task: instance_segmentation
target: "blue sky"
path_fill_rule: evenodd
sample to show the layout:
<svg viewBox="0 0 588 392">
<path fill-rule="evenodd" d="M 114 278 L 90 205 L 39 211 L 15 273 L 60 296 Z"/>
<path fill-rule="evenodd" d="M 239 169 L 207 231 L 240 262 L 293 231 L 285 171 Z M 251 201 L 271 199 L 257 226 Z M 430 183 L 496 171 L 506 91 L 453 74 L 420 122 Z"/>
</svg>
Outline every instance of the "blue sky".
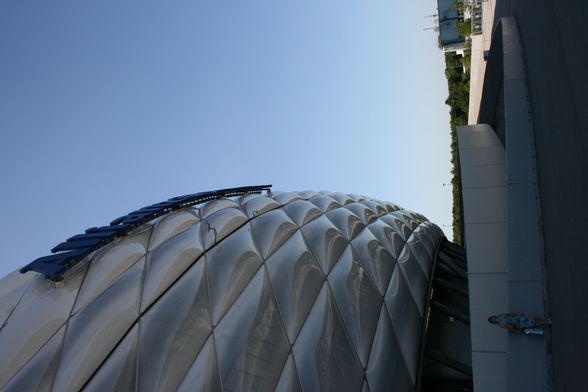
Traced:
<svg viewBox="0 0 588 392">
<path fill-rule="evenodd" d="M 362 194 L 393 202 L 419 212 L 442 227 L 450 239 L 451 207 L 450 182 L 449 119 L 442 52 L 436 47 L 436 33 L 427 29 L 434 22 L 424 17 L 435 12 L 436 1 L 225 1 L 113 1 L 87 2 L 58 0 L 49 2 L 3 2 L 0 6 L 0 167 L 2 215 L 0 277 L 49 252 L 53 246 L 88 227 L 103 225 L 130 211 L 178 195 L 226 187 L 271 183 L 275 190 L 329 190 Z"/>
</svg>

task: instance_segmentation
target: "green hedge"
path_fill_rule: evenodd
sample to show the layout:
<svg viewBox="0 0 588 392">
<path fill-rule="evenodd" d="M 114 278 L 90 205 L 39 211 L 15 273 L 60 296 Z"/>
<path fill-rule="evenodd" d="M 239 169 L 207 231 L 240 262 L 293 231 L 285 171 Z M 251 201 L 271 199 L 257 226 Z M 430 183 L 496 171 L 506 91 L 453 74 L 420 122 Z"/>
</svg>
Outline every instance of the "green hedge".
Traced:
<svg viewBox="0 0 588 392">
<path fill-rule="evenodd" d="M 454 53 L 445 53 L 445 59 L 446 65 L 445 74 L 448 81 L 448 86 L 449 96 L 445 102 L 450 108 L 451 150 L 452 174 L 452 178 L 451 182 L 452 186 L 453 204 L 452 212 L 453 216 L 453 242 L 458 244 L 463 245 L 462 240 L 461 225 L 462 219 L 460 185 L 460 180 L 457 152 L 457 142 L 456 127 L 460 125 L 467 125 L 468 119 L 469 95 L 469 85 L 470 75 L 468 67 L 464 69 L 464 65 L 469 66 L 469 53 L 466 52 L 465 58 Z"/>
</svg>

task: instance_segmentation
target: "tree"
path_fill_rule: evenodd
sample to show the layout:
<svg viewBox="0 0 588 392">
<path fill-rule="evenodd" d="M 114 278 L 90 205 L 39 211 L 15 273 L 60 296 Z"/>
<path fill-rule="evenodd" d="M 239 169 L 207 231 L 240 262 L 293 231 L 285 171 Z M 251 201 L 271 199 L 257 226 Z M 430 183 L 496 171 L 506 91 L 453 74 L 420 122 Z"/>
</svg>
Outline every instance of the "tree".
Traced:
<svg viewBox="0 0 588 392">
<path fill-rule="evenodd" d="M 470 37 L 472 32 L 471 23 L 471 19 L 464 19 L 464 20 L 455 24 L 459 36 L 466 38 Z"/>
</svg>

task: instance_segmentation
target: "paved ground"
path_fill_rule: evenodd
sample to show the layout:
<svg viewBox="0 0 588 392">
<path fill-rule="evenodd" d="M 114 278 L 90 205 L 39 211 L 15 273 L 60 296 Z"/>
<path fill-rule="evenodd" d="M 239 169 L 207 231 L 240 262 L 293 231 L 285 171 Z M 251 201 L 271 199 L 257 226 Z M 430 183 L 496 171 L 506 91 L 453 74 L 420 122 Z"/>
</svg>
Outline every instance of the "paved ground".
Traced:
<svg viewBox="0 0 588 392">
<path fill-rule="evenodd" d="M 588 162 L 588 32 L 588 2 L 584 0 L 496 0 L 495 21 L 502 16 L 514 16 L 518 22 L 525 55 L 537 154 L 540 194 L 542 206 L 548 287 L 553 324 L 552 329 L 553 380 L 556 391 L 585 391 L 588 387 Z"/>
</svg>

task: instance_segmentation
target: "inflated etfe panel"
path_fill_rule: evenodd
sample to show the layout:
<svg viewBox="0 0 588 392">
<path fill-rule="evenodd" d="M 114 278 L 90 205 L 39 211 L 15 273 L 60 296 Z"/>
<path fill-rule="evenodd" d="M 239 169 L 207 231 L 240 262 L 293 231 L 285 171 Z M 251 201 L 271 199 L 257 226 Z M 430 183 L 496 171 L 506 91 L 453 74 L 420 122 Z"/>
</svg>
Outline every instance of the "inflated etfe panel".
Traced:
<svg viewBox="0 0 588 392">
<path fill-rule="evenodd" d="M 278 192 L 265 195 L 249 194 L 236 198 L 216 200 L 170 213 L 138 227 L 86 257 L 57 284 L 34 272 L 8 274 L 0 283 L 0 388 L 9 391 L 177 391 L 296 391 L 350 391 L 411 390 L 415 388 L 426 299 L 436 245 L 444 234 L 422 216 L 392 204 L 354 195 L 325 192 Z"/>
</svg>

